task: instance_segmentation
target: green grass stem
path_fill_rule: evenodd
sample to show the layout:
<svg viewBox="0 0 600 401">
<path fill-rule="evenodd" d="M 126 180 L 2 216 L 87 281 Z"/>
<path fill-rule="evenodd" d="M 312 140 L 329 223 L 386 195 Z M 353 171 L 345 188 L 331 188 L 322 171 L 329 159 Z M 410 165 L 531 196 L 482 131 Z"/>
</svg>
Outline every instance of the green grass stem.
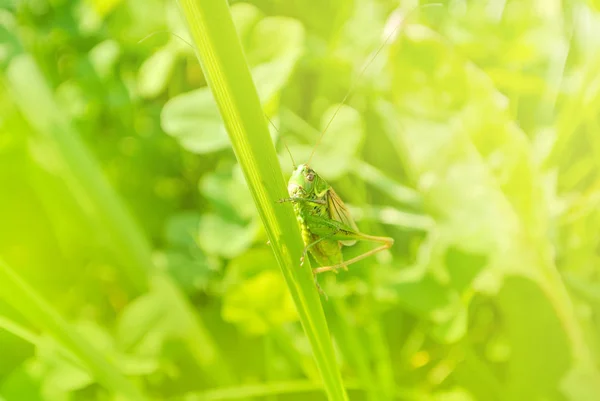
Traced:
<svg viewBox="0 0 600 401">
<path fill-rule="evenodd" d="M 266 121 L 226 0 L 179 0 L 191 32 L 203 71 L 216 101 L 231 140 L 234 151 L 244 174 L 274 252 L 296 306 L 302 324 L 312 347 L 314 356 L 323 381 L 323 386 L 330 400 L 348 400 L 336 361 L 328 327 L 318 293 L 315 287 L 309 264 L 299 267 L 299 261 L 303 246 L 297 222 L 289 204 L 278 205 L 276 201 L 287 196 L 286 187 L 274 147 L 270 138 Z"/>
</svg>

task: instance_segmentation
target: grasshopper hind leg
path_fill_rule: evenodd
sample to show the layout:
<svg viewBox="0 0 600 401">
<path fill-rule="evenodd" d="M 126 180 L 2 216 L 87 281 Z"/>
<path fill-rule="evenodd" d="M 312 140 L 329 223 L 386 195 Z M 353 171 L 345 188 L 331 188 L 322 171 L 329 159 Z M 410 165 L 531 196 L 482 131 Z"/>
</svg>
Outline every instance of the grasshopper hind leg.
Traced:
<svg viewBox="0 0 600 401">
<path fill-rule="evenodd" d="M 343 261 L 329 266 L 325 266 L 313 269 L 313 273 L 316 275 L 323 272 L 332 271 L 336 272 L 341 268 L 348 270 L 347 266 L 366 258 L 374 254 L 389 248 L 393 245 L 394 241 L 392 238 L 386 237 L 378 237 L 365 235 L 361 234 L 363 236 L 362 240 L 381 243 L 381 245 L 373 249 L 346 261 Z"/>
</svg>

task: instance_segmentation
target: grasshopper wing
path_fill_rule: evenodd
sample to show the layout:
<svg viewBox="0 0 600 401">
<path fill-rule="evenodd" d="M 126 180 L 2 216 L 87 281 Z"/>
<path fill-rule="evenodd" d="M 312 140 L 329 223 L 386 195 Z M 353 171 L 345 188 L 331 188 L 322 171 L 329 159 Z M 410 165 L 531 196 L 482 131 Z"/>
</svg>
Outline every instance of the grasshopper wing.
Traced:
<svg viewBox="0 0 600 401">
<path fill-rule="evenodd" d="M 327 197 L 328 201 L 329 217 L 332 219 L 340 222 L 357 232 L 359 231 L 352 217 L 349 212 L 344 203 L 341 199 L 333 189 L 334 188 L 329 188 Z M 354 245 L 358 241 L 354 240 L 346 240 L 344 241 L 340 241 L 343 245 L 348 246 Z"/>
</svg>

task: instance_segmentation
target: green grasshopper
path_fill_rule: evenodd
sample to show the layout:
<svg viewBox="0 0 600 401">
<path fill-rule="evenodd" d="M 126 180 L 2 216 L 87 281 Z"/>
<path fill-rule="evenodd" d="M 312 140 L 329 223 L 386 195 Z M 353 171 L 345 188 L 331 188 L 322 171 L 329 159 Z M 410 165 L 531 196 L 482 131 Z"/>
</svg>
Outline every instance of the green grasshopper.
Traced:
<svg viewBox="0 0 600 401">
<path fill-rule="evenodd" d="M 344 203 L 331 186 L 312 169 L 306 163 L 294 169 L 288 183 L 289 198 L 279 200 L 279 202 L 292 202 L 297 219 L 300 225 L 303 241 L 305 245 L 300 262 L 302 266 L 308 250 L 321 266 L 312 270 L 314 274 L 330 271 L 336 272 L 340 268 L 347 270 L 347 266 L 378 252 L 391 247 L 395 241 L 391 238 L 368 235 L 360 232 Z M 346 261 L 343 258 L 341 247 L 354 245 L 358 240 L 380 243 L 380 246 Z"/>
</svg>

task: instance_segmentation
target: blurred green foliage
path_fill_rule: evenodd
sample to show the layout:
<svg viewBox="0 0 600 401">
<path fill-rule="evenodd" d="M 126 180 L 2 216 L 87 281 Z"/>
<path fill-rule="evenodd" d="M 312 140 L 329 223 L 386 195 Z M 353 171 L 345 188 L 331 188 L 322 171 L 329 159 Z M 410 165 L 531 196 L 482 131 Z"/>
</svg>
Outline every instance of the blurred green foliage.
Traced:
<svg viewBox="0 0 600 401">
<path fill-rule="evenodd" d="M 317 149 L 312 164 L 350 205 L 363 232 L 395 237 L 393 250 L 352 266 L 348 273 L 319 277 L 330 299 L 323 302 L 338 355 L 339 367 L 352 400 L 518 401 L 545 400 L 594 401 L 600 398 L 600 136 L 600 19 L 598 0 L 451 0 L 418 9 L 418 1 L 364 0 L 295 1 L 259 0 L 233 3 L 231 10 L 266 113 L 278 128 L 272 132 L 285 172 L 292 168 L 282 138 L 298 163 L 304 162 L 348 90 L 353 90 Z M 162 0 L 31 0 L 0 3 L 0 397 L 1 401 L 154 399 L 179 400 L 325 400 L 309 347 L 200 68 L 176 3 Z M 399 22 L 403 24 L 362 75 L 363 66 Z M 345 251 L 348 258 L 368 249 L 359 244 Z"/>
</svg>

